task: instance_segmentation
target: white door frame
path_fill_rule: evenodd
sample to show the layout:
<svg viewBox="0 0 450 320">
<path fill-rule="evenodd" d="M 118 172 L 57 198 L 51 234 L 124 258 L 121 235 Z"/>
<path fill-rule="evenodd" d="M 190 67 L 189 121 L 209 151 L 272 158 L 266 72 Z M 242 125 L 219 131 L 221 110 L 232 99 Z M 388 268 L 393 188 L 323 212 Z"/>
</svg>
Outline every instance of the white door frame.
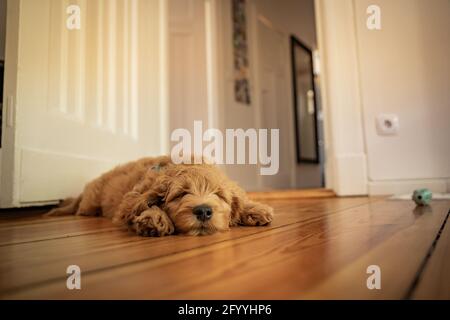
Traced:
<svg viewBox="0 0 450 320">
<path fill-rule="evenodd" d="M 315 0 L 316 27 L 318 38 L 318 46 L 321 59 L 321 76 L 326 160 L 325 165 L 325 173 L 326 187 L 334 190 L 337 195 L 368 195 L 368 187 L 367 162 L 362 114 L 362 102 L 360 90 L 360 72 L 358 56 L 353 0 Z"/>
<path fill-rule="evenodd" d="M 18 54 L 19 30 L 20 1 L 12 0 L 7 1 L 6 27 L 5 58 L 4 91 L 2 138 L 2 144 L 0 176 L 0 207 L 10 206 L 17 201 L 18 190 L 18 186 L 14 178 L 18 176 L 18 169 L 15 165 L 15 158 L 19 156 L 15 146 L 16 127 L 15 110 L 15 104 L 17 92 Z"/>
</svg>

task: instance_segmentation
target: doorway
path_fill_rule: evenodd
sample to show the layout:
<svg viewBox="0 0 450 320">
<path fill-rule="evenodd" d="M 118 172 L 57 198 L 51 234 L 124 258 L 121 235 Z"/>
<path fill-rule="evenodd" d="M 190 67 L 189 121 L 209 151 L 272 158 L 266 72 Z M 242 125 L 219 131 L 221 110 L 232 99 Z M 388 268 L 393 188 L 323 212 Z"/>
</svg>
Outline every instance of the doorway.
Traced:
<svg viewBox="0 0 450 320">
<path fill-rule="evenodd" d="M 169 0 L 169 73 L 170 129 L 183 128 L 191 129 L 195 120 L 202 120 L 205 128 L 212 125 L 210 119 L 217 119 L 213 126 L 221 130 L 241 128 L 245 130 L 250 129 L 279 129 L 279 169 L 276 175 L 264 176 L 260 174 L 260 165 L 224 165 L 225 172 L 248 190 L 254 191 L 280 189 L 305 188 L 321 188 L 325 186 L 324 177 L 324 161 L 322 123 L 320 100 L 319 74 L 314 74 L 314 83 L 316 96 L 312 107 L 316 130 L 313 143 L 317 148 L 317 155 L 314 162 L 297 161 L 295 102 L 293 98 L 294 89 L 290 42 L 292 36 L 299 38 L 308 45 L 312 53 L 317 49 L 314 0 L 295 1 L 257 0 L 234 0 L 230 1 L 198 0 L 185 1 Z M 211 66 L 208 62 L 208 52 L 216 52 L 214 68 L 216 77 L 214 84 L 208 76 Z M 210 97 L 208 88 L 218 85 L 217 95 Z M 208 18 L 208 9 L 213 5 L 216 14 Z M 208 31 L 214 30 L 214 40 L 208 39 Z M 213 106 L 208 105 L 211 100 L 217 101 Z"/>
</svg>

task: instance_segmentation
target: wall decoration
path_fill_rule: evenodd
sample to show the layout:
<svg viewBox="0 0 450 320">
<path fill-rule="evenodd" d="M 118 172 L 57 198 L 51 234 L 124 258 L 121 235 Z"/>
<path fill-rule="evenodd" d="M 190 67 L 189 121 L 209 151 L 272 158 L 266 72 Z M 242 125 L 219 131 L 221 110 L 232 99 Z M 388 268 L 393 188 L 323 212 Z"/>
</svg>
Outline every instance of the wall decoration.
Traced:
<svg viewBox="0 0 450 320">
<path fill-rule="evenodd" d="M 246 0 L 232 0 L 233 43 L 234 73 L 234 87 L 235 101 L 249 105 L 251 103 L 250 92 L 249 73 L 248 50 L 246 24 Z"/>
</svg>

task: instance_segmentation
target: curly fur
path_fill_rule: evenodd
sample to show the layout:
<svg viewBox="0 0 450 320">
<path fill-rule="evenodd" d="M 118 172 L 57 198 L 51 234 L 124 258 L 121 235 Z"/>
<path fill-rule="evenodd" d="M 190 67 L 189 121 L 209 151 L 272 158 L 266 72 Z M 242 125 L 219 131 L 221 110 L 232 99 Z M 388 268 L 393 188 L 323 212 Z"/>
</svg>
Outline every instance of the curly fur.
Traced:
<svg viewBox="0 0 450 320">
<path fill-rule="evenodd" d="M 273 218 L 273 209 L 266 205 L 249 200 L 244 190 L 235 183 L 227 178 L 216 166 L 209 164 L 195 164 L 189 165 L 172 163 L 169 157 L 145 158 L 119 166 L 87 184 L 82 194 L 77 199 L 67 199 L 57 208 L 46 214 L 52 216 L 71 214 L 89 216 L 103 216 L 111 218 L 115 224 L 126 226 L 138 234 L 145 236 L 163 236 L 172 234 L 176 232 L 191 235 L 203 235 L 226 230 L 233 226 L 240 225 L 256 226 L 269 224 Z M 200 205 L 208 205 L 212 210 L 213 214 L 209 220 L 201 221 L 193 214 L 193 209 Z"/>
</svg>

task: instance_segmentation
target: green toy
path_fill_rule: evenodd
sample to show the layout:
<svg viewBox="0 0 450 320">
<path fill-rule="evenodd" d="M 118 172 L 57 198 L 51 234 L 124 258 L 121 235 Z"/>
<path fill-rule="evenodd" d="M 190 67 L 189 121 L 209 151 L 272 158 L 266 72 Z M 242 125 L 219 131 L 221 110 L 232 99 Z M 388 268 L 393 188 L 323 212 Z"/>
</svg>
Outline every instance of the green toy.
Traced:
<svg viewBox="0 0 450 320">
<path fill-rule="evenodd" d="M 412 199 L 417 205 L 422 206 L 429 205 L 430 202 L 432 198 L 432 193 L 429 189 L 423 188 L 424 189 L 419 189 L 415 190 L 412 196 Z"/>
</svg>

